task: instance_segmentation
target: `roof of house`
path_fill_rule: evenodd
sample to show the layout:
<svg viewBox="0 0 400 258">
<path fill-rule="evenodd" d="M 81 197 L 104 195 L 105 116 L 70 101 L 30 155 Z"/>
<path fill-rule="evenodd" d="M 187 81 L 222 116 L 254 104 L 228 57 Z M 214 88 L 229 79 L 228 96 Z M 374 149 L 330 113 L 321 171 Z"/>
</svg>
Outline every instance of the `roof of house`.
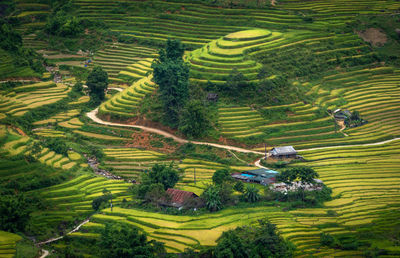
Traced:
<svg viewBox="0 0 400 258">
<path fill-rule="evenodd" d="M 189 198 L 199 197 L 195 194 L 196 193 L 181 190 L 169 188 L 166 192 L 171 198 L 171 204 L 174 206 L 180 206 Z"/>
<path fill-rule="evenodd" d="M 272 170 L 264 168 L 261 168 L 257 169 L 249 170 L 242 172 L 244 173 L 248 173 L 258 175 L 262 176 L 260 175 L 273 174 L 278 174 L 279 172 Z"/>
<path fill-rule="evenodd" d="M 277 147 L 273 148 L 270 152 L 275 155 L 286 155 L 297 154 L 297 151 L 291 146 L 284 146 L 282 147 Z"/>
</svg>

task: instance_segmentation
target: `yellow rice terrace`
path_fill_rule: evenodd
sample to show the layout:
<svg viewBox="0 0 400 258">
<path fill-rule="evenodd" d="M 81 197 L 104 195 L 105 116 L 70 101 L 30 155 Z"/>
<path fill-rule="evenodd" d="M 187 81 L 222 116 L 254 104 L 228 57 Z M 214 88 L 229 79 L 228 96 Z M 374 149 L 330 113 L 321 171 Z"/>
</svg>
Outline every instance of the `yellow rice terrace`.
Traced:
<svg viewBox="0 0 400 258">
<path fill-rule="evenodd" d="M 208 257 L 400 257 L 400 87 L 400 3 L 392 0 L 322 1 L 157 1 L 54 0 L 50 1 L 4 0 L 0 7 L 0 257 Z"/>
</svg>

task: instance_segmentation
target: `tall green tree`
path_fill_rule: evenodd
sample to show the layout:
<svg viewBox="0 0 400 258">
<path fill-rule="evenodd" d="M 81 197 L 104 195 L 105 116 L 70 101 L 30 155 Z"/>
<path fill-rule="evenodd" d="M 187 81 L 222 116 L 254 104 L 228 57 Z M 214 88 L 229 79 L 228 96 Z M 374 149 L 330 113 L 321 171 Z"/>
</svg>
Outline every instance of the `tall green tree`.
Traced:
<svg viewBox="0 0 400 258">
<path fill-rule="evenodd" d="M 203 200 L 204 199 L 207 209 L 211 211 L 217 211 L 221 209 L 222 208 L 222 204 L 220 195 L 220 191 L 218 187 L 217 186 L 209 185 L 204 191 L 202 195 Z"/>
<path fill-rule="evenodd" d="M 179 125 L 179 116 L 189 97 L 189 67 L 183 60 L 184 48 L 182 44 L 179 40 L 172 40 L 168 39 L 165 49 L 160 49 L 158 59 L 155 60 L 152 65 L 153 71 L 153 76 L 155 83 L 159 85 L 158 94 L 159 94 L 159 98 L 162 103 L 165 114 L 165 122 L 171 126 L 176 127 Z"/>
<path fill-rule="evenodd" d="M 142 181 L 142 185 L 161 184 L 164 188 L 165 191 L 169 188 L 173 188 L 178 181 L 179 180 L 179 176 L 177 170 L 174 169 L 172 163 L 168 166 L 161 164 L 155 164 L 149 172 L 145 174 L 143 174 Z"/>
<path fill-rule="evenodd" d="M 229 170 L 225 169 L 219 169 L 213 174 L 212 179 L 213 183 L 217 185 L 221 185 L 222 183 L 226 181 L 230 181 L 231 179 L 230 173 Z"/>
<path fill-rule="evenodd" d="M 202 102 L 198 100 L 190 100 L 186 105 L 182 112 L 179 123 L 179 130 L 189 137 L 200 137 L 206 135 L 208 130 L 211 128 L 211 122 L 208 116 L 206 108 Z"/>
<path fill-rule="evenodd" d="M 98 104 L 105 99 L 105 90 L 107 89 L 108 85 L 108 76 L 107 72 L 103 70 L 101 66 L 95 66 L 88 76 L 86 84 L 88 86 L 90 98 L 93 103 Z"/>
<path fill-rule="evenodd" d="M 101 238 L 99 242 L 100 251 L 100 256 L 109 258 L 132 257 L 156 257 L 166 252 L 162 243 L 153 240 L 148 242 L 145 234 L 140 232 L 137 228 L 133 226 L 128 224 L 116 223 L 108 223 L 105 227 L 101 234 Z"/>
</svg>

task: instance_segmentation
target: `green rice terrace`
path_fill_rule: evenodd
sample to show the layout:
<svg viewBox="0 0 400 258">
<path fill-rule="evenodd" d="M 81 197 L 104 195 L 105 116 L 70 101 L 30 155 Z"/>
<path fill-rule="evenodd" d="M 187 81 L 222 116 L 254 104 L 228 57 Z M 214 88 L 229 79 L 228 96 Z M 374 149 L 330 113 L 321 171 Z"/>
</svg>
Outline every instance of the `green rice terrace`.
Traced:
<svg viewBox="0 0 400 258">
<path fill-rule="evenodd" d="M 5 0 L 0 2 L 0 257 L 308 257 L 400 257 L 400 2 L 395 0 L 319 1 L 273 0 L 269 1 L 181 0 L 108 1 L 102 0 Z"/>
</svg>

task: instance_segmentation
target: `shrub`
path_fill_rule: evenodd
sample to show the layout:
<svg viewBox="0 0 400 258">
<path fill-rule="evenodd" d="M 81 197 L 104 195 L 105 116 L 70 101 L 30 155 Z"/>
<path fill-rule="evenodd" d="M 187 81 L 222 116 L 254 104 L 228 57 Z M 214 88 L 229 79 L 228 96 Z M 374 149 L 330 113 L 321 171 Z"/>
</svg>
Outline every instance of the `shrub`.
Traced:
<svg viewBox="0 0 400 258">
<path fill-rule="evenodd" d="M 244 190 L 244 183 L 242 181 L 238 181 L 234 186 L 233 189 L 239 192 L 243 192 Z"/>
<path fill-rule="evenodd" d="M 103 206 L 104 203 L 108 203 L 109 200 L 112 199 L 112 195 L 102 195 L 100 196 L 95 198 L 92 202 L 92 207 L 95 211 L 99 210 L 101 206 Z"/>
</svg>

